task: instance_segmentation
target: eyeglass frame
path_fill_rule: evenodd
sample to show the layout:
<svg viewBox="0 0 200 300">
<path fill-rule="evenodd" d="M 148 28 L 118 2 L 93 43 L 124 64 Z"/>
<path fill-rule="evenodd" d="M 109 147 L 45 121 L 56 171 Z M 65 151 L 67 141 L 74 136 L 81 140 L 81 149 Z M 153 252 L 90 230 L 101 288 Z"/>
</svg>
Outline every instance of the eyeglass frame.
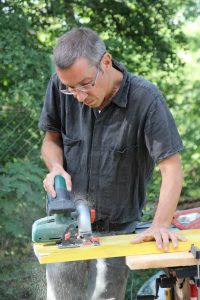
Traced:
<svg viewBox="0 0 200 300">
<path fill-rule="evenodd" d="M 91 81 L 90 83 L 83 85 L 79 87 L 75 87 L 75 88 L 68 87 L 65 85 L 67 88 L 65 89 L 60 89 L 60 93 L 61 92 L 66 95 L 74 95 L 74 93 L 78 92 L 76 91 L 80 92 L 84 92 L 87 93 L 89 90 L 95 86 L 99 73 L 101 68 L 100 69 L 100 64 L 103 57 L 106 52 L 104 52 L 97 66 L 97 71 L 94 77 Z M 83 88 L 87 87 L 85 88 L 89 87 L 85 91 L 81 89 Z M 68 90 L 68 89 L 72 90 L 71 92 L 69 91 Z"/>
</svg>

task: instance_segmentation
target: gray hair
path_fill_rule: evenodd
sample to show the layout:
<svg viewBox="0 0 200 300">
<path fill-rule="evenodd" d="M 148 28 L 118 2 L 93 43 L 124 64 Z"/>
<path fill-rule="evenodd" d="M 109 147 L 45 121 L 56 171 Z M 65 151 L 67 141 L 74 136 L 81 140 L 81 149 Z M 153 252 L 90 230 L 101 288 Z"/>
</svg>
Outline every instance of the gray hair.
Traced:
<svg viewBox="0 0 200 300">
<path fill-rule="evenodd" d="M 60 69 L 64 69 L 69 67 L 74 64 L 75 60 L 79 58 L 86 58 L 91 65 L 97 65 L 103 55 L 107 51 L 104 42 L 100 38 L 96 32 L 88 28 L 84 27 L 79 28 L 74 28 L 63 35 L 58 40 L 53 52 L 55 65 Z"/>
</svg>

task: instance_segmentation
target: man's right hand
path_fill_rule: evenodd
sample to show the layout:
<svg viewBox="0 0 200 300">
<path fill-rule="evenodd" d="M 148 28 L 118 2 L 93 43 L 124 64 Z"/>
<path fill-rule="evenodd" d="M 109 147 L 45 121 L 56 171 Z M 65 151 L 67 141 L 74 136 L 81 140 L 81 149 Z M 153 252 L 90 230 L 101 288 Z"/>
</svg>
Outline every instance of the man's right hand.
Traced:
<svg viewBox="0 0 200 300">
<path fill-rule="evenodd" d="M 46 131 L 42 146 L 42 157 L 47 167 L 50 171 L 45 178 L 43 182 L 44 189 L 53 197 L 56 197 L 56 193 L 54 189 L 54 179 L 56 175 L 60 175 L 63 176 L 66 182 L 67 190 L 70 191 L 72 190 L 72 185 L 71 176 L 64 170 L 63 165 L 63 145 L 61 133 L 57 132 L 50 131 Z"/>
<path fill-rule="evenodd" d="M 54 198 L 56 197 L 56 193 L 54 189 L 54 179 L 56 175 L 60 175 L 64 177 L 66 184 L 68 192 L 72 190 L 72 185 L 71 176 L 60 166 L 56 166 L 58 167 L 53 168 L 50 173 L 48 173 L 43 181 L 43 186 L 46 192 L 48 193 Z"/>
</svg>

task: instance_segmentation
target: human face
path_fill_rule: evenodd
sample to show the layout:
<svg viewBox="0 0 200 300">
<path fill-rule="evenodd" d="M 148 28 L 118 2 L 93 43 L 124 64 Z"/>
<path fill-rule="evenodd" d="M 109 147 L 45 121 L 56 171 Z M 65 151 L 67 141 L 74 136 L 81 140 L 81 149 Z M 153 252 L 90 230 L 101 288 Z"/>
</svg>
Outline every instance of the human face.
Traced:
<svg viewBox="0 0 200 300">
<path fill-rule="evenodd" d="M 89 83 L 78 86 L 73 88 L 69 86 L 66 86 L 65 84 L 65 89 L 61 89 L 60 91 L 65 94 L 68 95 L 73 95 L 77 93 L 78 92 L 83 92 L 87 93 L 95 86 L 100 70 L 100 66 L 98 63 L 96 75 L 94 77 Z"/>
<path fill-rule="evenodd" d="M 86 58 L 81 58 L 76 60 L 74 64 L 70 67 L 66 69 L 57 69 L 58 76 L 63 84 L 68 87 L 68 91 L 79 101 L 92 108 L 96 108 L 100 107 L 105 97 L 106 93 L 106 83 L 105 79 L 106 75 L 106 66 L 104 66 L 103 58 L 98 66 L 91 66 Z M 89 89 L 85 90 L 84 91 L 83 87 L 89 85 Z M 65 91 L 67 89 L 64 87 Z"/>
</svg>

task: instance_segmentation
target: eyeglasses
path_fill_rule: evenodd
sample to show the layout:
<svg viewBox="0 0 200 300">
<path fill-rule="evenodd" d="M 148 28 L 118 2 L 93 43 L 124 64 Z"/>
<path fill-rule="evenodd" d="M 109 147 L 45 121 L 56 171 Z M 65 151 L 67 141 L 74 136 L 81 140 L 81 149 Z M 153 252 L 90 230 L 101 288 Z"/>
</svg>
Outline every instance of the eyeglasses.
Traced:
<svg viewBox="0 0 200 300">
<path fill-rule="evenodd" d="M 72 95 L 78 91 L 80 92 L 84 92 L 87 93 L 91 88 L 95 86 L 100 70 L 100 61 L 97 67 L 97 71 L 96 74 L 93 79 L 92 79 L 90 83 L 76 87 L 77 88 L 73 88 L 66 86 L 65 87 L 67 88 L 63 89 L 60 89 L 61 92 L 67 95 Z"/>
</svg>

